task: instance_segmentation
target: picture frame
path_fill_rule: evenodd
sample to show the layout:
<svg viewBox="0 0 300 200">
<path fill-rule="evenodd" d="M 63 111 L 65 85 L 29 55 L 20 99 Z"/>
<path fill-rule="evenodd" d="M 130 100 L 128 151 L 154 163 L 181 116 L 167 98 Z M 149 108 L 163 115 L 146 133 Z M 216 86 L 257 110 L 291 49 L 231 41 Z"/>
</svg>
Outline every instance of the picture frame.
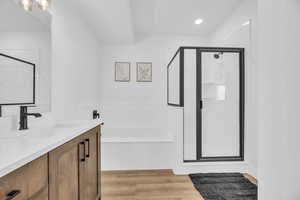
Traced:
<svg viewBox="0 0 300 200">
<path fill-rule="evenodd" d="M 118 82 L 130 82 L 130 75 L 131 71 L 130 73 L 131 63 L 129 62 L 115 62 L 115 81 Z"/>
<path fill-rule="evenodd" d="M 152 82 L 152 62 L 137 62 L 136 65 L 136 74 L 137 82 Z"/>
</svg>

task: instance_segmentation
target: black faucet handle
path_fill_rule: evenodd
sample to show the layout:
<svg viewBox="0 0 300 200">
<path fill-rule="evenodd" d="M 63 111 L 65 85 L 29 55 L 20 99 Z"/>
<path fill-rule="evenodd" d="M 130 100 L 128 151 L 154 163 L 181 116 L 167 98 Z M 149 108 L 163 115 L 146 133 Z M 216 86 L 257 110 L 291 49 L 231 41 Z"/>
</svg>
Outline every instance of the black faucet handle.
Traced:
<svg viewBox="0 0 300 200">
<path fill-rule="evenodd" d="M 93 113 L 93 119 L 97 119 L 98 118 L 99 120 L 100 116 L 100 115 L 98 111 L 96 110 L 94 110 Z"/>
<path fill-rule="evenodd" d="M 23 116 L 33 116 L 37 118 L 41 117 L 43 116 L 39 113 L 28 113 L 28 107 L 37 107 L 35 106 L 20 106 L 20 115 Z"/>
<path fill-rule="evenodd" d="M 20 106 L 20 126 L 19 130 L 24 130 L 28 129 L 28 116 L 33 116 L 37 118 L 41 117 L 43 116 L 39 113 L 28 113 L 28 107 L 35 107 L 33 106 Z"/>
</svg>

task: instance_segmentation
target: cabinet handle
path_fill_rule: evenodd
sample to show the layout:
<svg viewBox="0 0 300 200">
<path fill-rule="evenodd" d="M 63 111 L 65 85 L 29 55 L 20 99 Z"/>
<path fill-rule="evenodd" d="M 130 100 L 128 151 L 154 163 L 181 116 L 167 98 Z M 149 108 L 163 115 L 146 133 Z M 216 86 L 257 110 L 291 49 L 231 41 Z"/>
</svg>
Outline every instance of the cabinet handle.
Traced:
<svg viewBox="0 0 300 200">
<path fill-rule="evenodd" d="M 4 200 L 12 200 L 22 192 L 19 190 L 14 190 L 12 191 L 7 194 L 6 195 L 6 199 Z"/>
<path fill-rule="evenodd" d="M 85 142 L 87 142 L 88 152 L 87 150 L 86 158 L 89 158 L 90 156 L 90 139 L 86 139 Z"/>
<path fill-rule="evenodd" d="M 85 142 L 80 142 L 79 150 L 80 148 L 80 146 L 83 145 L 83 157 L 81 158 L 80 159 L 81 162 L 85 162 Z M 80 150 L 79 151 L 79 158 L 80 156 Z"/>
</svg>

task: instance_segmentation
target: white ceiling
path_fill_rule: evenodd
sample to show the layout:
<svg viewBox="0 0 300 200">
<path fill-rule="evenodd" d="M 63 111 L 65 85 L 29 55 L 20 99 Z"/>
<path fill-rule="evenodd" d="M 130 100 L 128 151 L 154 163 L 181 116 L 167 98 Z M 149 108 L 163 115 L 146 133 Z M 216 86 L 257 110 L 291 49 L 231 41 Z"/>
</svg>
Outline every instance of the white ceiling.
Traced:
<svg viewBox="0 0 300 200">
<path fill-rule="evenodd" d="M 134 38 L 134 34 L 132 25 L 132 21 L 130 5 L 130 0 L 72 0 L 77 4 L 78 8 L 83 16 L 93 29 L 97 35 L 99 40 L 103 42 L 114 43 L 122 43 L 133 42 Z"/>
<path fill-rule="evenodd" d="M 165 34 L 188 35 L 207 35 L 216 29 L 216 27 L 222 23 L 226 17 L 228 17 L 241 1 L 242 0 L 149 0 L 132 0 L 132 7 L 133 19 L 135 27 L 135 31 L 138 33 L 156 33 Z M 200 18 L 204 19 L 204 23 L 198 26 L 194 24 L 195 19 Z"/>
<path fill-rule="evenodd" d="M 76 0 L 72 1 L 78 6 L 79 11 L 93 29 L 100 41 L 108 43 L 131 43 L 140 35 L 164 34 L 175 35 L 187 35 L 206 36 L 213 32 L 232 12 L 243 0 L 87 0 Z M 204 18 L 204 23 L 198 26 L 193 23 L 196 18 Z"/>
</svg>

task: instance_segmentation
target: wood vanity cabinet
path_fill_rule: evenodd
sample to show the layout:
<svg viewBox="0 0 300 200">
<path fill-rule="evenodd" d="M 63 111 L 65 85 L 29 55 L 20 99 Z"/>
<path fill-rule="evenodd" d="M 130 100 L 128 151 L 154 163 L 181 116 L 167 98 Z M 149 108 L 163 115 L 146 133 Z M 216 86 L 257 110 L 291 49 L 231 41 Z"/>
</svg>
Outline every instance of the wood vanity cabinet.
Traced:
<svg viewBox="0 0 300 200">
<path fill-rule="evenodd" d="M 0 200 L 48 200 L 48 157 L 49 156 L 45 155 L 37 159 L 18 169 L 11 173 L 1 178 L 0 179 Z"/>
<path fill-rule="evenodd" d="M 49 200 L 96 200 L 100 199 L 100 181 L 98 171 L 99 167 L 100 151 L 99 153 L 100 145 L 99 139 L 100 137 L 100 127 L 98 127 L 93 129 L 65 144 L 50 152 L 49 153 Z"/>
<path fill-rule="evenodd" d="M 22 167 L 5 176 L 0 178 L 0 200 L 101 200 L 101 190 L 100 175 L 98 172 L 100 169 L 100 126 L 99 126 L 90 130 L 76 138 L 64 144 Z"/>
</svg>

